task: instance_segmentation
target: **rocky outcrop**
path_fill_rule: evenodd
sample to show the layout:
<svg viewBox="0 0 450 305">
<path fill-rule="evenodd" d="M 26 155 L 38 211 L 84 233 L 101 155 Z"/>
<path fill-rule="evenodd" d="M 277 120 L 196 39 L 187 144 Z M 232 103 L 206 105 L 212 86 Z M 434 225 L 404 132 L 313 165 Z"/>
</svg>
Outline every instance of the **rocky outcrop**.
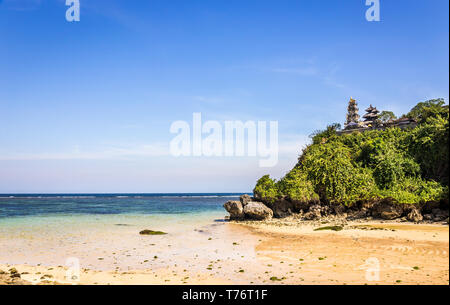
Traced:
<svg viewBox="0 0 450 305">
<path fill-rule="evenodd" d="M 240 220 L 244 219 L 245 215 L 244 214 L 244 209 L 242 204 L 241 201 L 229 201 L 224 204 L 224 207 L 230 215 L 230 219 L 233 220 Z"/>
<path fill-rule="evenodd" d="M 268 220 L 272 219 L 273 215 L 273 211 L 261 202 L 256 202 L 252 201 L 245 205 L 244 210 L 245 218 L 256 220 Z"/>
<path fill-rule="evenodd" d="M 230 219 L 235 220 L 242 220 L 246 219 L 261 220 L 271 219 L 272 217 L 279 218 L 294 216 L 298 219 L 302 219 L 311 221 L 318 220 L 325 220 L 329 217 L 336 218 L 336 217 L 347 220 L 376 219 L 418 222 L 448 222 L 449 216 L 448 203 L 436 202 L 432 202 L 424 204 L 403 204 L 396 202 L 392 199 L 388 198 L 376 201 L 358 202 L 349 207 L 337 204 L 329 204 L 317 201 L 305 202 L 298 202 L 292 201 L 285 197 L 273 202 L 264 202 L 248 195 L 242 195 L 239 201 L 229 201 L 224 206 L 226 210 L 230 213 Z"/>
</svg>

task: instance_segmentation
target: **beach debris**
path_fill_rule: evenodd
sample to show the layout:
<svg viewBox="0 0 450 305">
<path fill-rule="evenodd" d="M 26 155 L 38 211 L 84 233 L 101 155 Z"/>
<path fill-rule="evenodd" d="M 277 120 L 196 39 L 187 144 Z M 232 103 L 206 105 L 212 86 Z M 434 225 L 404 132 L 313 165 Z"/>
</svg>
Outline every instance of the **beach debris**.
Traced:
<svg viewBox="0 0 450 305">
<path fill-rule="evenodd" d="M 164 235 L 168 234 L 168 233 L 160 231 L 157 231 L 145 229 L 145 230 L 140 231 L 139 234 L 142 235 Z"/>
<path fill-rule="evenodd" d="M 322 227 L 314 229 L 314 231 L 322 231 L 326 230 L 339 231 L 343 230 L 343 226 L 324 226 L 326 227 Z"/>
</svg>

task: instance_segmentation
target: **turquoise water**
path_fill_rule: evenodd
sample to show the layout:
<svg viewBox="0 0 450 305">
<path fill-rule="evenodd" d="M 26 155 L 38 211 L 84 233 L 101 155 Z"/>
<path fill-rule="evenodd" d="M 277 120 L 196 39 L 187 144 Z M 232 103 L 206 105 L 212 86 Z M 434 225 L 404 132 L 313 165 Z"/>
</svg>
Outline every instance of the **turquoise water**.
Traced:
<svg viewBox="0 0 450 305">
<path fill-rule="evenodd" d="M 17 194 L 6 194 L 0 195 L 0 221 L 4 222 L 7 219 L 36 217 L 40 218 L 51 217 L 93 215 L 158 215 L 175 216 L 201 214 L 215 214 L 224 212 L 223 205 L 227 200 L 235 200 L 242 194 L 232 193 L 223 194 L 221 193 L 214 193 L 212 194 L 35 194 L 31 195 Z"/>
</svg>

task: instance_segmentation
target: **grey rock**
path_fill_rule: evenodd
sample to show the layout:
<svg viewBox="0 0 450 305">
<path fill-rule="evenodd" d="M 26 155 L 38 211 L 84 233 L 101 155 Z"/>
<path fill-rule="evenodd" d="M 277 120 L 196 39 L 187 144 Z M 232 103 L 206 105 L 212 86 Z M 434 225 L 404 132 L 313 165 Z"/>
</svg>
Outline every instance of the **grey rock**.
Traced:
<svg viewBox="0 0 450 305">
<path fill-rule="evenodd" d="M 245 194 L 243 195 L 241 195 L 240 198 L 240 202 L 241 202 L 243 206 L 247 205 L 248 203 L 252 201 L 252 199 L 249 195 Z"/>
<path fill-rule="evenodd" d="M 272 219 L 273 215 L 273 211 L 265 205 L 263 203 L 257 202 L 249 202 L 246 206 L 245 204 L 244 211 L 245 217 L 250 219 L 257 220 L 268 220 Z"/>
<path fill-rule="evenodd" d="M 230 215 L 230 220 L 240 220 L 244 219 L 244 209 L 241 202 L 239 201 L 229 201 L 224 204 L 224 207 Z"/>
</svg>

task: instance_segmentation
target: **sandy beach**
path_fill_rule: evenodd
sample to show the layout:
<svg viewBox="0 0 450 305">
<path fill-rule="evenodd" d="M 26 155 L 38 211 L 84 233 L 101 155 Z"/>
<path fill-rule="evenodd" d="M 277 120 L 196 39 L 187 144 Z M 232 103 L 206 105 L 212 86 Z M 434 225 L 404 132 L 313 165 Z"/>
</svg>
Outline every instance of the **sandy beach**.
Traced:
<svg viewBox="0 0 450 305">
<path fill-rule="evenodd" d="M 248 222 L 240 223 L 226 222 L 219 218 L 213 219 L 203 218 L 192 221 L 180 221 L 170 224 L 144 221 L 141 217 L 131 221 L 127 218 L 127 223 L 120 223 L 121 218 L 106 221 L 86 222 L 81 226 L 68 222 L 63 229 L 57 229 L 58 222 L 38 225 L 24 225 L 0 229 L 0 270 L 5 271 L 0 276 L 1 284 L 18 282 L 26 284 L 231 284 L 367 284 L 371 285 L 380 284 L 449 284 L 449 225 L 426 225 L 403 223 L 360 222 L 347 224 L 342 231 L 314 231 L 321 226 L 316 223 L 300 223 L 290 220 L 274 220 L 266 222 Z M 138 231 L 145 228 L 158 229 L 169 233 L 161 236 L 141 236 Z M 16 268 L 20 276 L 11 281 L 9 274 L 10 268 Z"/>
</svg>

